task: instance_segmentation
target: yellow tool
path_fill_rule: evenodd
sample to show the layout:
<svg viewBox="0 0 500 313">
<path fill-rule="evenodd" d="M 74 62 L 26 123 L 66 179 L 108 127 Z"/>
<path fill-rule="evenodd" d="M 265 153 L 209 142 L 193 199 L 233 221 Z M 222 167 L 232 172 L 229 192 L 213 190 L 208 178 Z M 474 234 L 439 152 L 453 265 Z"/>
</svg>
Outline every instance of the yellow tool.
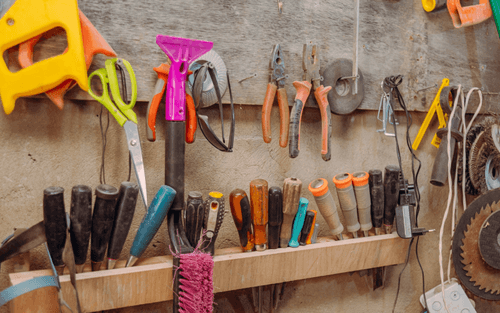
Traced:
<svg viewBox="0 0 500 313">
<path fill-rule="evenodd" d="M 445 116 L 442 109 L 440 105 L 440 95 L 443 88 L 449 85 L 449 78 L 444 78 L 440 87 L 434 99 L 424 120 L 412 145 L 412 150 L 417 150 L 422 139 L 435 113 L 437 114 L 439 123 L 438 129 L 446 127 L 447 115 Z M 435 147 L 439 147 L 440 142 L 440 138 L 435 134 L 431 142 Z"/>
<path fill-rule="evenodd" d="M 0 19 L 0 55 L 3 55 L 6 50 L 45 32 L 57 27 L 63 27 L 67 35 L 68 49 L 64 54 L 45 59 L 15 73 L 10 71 L 4 61 L 0 58 L 0 93 L 5 113 L 10 114 L 14 108 L 16 98 L 38 94 L 52 89 L 68 79 L 74 79 L 83 90 L 88 91 L 87 72 L 84 53 L 81 26 L 79 16 L 77 0 L 46 0 L 42 1 L 16 0 Z"/>
</svg>

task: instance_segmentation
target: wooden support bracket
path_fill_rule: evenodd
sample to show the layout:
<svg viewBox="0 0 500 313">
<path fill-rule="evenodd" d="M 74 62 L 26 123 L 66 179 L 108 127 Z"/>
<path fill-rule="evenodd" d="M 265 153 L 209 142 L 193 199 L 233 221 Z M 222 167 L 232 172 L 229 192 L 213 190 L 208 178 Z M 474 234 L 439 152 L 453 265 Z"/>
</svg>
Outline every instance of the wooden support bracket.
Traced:
<svg viewBox="0 0 500 313">
<path fill-rule="evenodd" d="M 241 253 L 241 248 L 218 249 L 214 258 L 214 292 L 222 292 L 277 283 L 330 275 L 398 264 L 405 262 L 409 240 L 400 239 L 395 233 L 388 235 L 384 235 L 339 241 L 335 241 L 329 238 L 319 238 L 319 243 L 295 248 L 287 248 L 257 252 Z M 165 301 L 172 299 L 172 255 L 139 260 L 133 268 L 123 268 L 125 261 L 119 261 L 116 269 L 77 274 L 77 283 L 81 303 L 85 312 L 92 312 Z M 52 275 L 52 270 L 40 270 L 28 272 L 9 274 L 13 286 L 36 276 Z M 75 302 L 68 274 L 60 277 L 64 298 L 70 306 L 75 307 Z M 12 301 L 11 312 L 34 312 L 30 307 L 35 303 L 28 301 L 21 296 Z M 43 288 L 26 295 L 30 299 L 43 299 L 51 303 L 45 295 L 54 288 Z M 53 312 L 53 304 L 47 302 L 47 311 L 41 310 L 37 302 L 37 312 Z"/>
</svg>

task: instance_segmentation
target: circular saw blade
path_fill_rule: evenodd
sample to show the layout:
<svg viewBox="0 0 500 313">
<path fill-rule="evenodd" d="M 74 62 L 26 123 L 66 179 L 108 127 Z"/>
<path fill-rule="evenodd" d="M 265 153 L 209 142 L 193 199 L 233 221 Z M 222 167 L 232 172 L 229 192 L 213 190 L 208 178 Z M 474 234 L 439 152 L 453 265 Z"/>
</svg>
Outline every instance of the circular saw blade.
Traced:
<svg viewBox="0 0 500 313">
<path fill-rule="evenodd" d="M 500 209 L 488 216 L 485 220 L 482 225 L 479 233 L 478 244 L 481 256 L 486 263 L 495 269 L 500 270 Z"/>
<path fill-rule="evenodd" d="M 484 194 L 471 203 L 460 219 L 453 237 L 453 261 L 457 275 L 461 282 L 470 292 L 479 297 L 487 300 L 496 301 L 500 300 L 500 271 L 491 267 L 482 259 L 478 246 L 479 233 L 484 222 L 491 213 L 500 210 L 500 189 L 495 189 Z"/>
<path fill-rule="evenodd" d="M 500 152 L 496 149 L 492 135 L 492 127 L 494 125 L 487 126 L 477 137 L 471 146 L 469 153 L 469 167 L 468 165 L 470 179 L 475 188 L 482 194 L 489 190 L 493 189 L 498 183 L 498 179 L 496 171 L 500 169 L 500 165 L 497 162 L 500 156 Z M 491 160 L 495 160 L 495 162 L 491 162 Z"/>
</svg>

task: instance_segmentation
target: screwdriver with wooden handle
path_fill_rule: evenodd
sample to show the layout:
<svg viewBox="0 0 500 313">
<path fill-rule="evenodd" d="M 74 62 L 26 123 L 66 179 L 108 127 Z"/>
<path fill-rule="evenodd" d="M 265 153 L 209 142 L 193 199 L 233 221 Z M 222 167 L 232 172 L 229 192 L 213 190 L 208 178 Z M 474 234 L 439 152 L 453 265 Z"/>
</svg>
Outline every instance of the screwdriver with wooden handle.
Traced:
<svg viewBox="0 0 500 313">
<path fill-rule="evenodd" d="M 352 175 L 349 173 L 342 173 L 337 175 L 332 179 L 335 184 L 337 189 L 337 193 L 339 200 L 340 206 L 343 212 L 344 216 L 346 220 L 347 231 L 351 232 L 354 238 L 358 238 L 357 232 L 360 228 L 360 225 L 358 221 L 358 216 L 356 200 L 352 184 Z"/>
<path fill-rule="evenodd" d="M 281 228 L 280 237 L 280 248 L 287 248 L 291 237 L 292 230 L 292 226 L 294 219 L 299 207 L 300 195 L 301 194 L 302 182 L 298 179 L 294 177 L 290 178 L 286 178 L 284 181 L 283 192 L 283 220 Z"/>
<path fill-rule="evenodd" d="M 82 273 L 86 261 L 92 225 L 92 190 L 90 187 L 83 185 L 77 185 L 72 188 L 70 218 L 70 227 L 69 232 L 75 260 L 76 270 L 77 273 Z"/>
<path fill-rule="evenodd" d="M 266 229 L 268 222 L 268 184 L 266 180 L 260 179 L 256 179 L 251 181 L 250 186 L 250 199 L 252 220 L 254 232 L 254 239 L 255 247 L 257 251 L 263 251 L 267 249 Z"/>
<path fill-rule="evenodd" d="M 327 180 L 323 178 L 319 178 L 312 181 L 309 185 L 309 190 L 313 195 L 315 199 L 316 204 L 323 217 L 328 225 L 330 229 L 331 234 L 339 240 L 343 240 L 342 234 L 344 227 L 340 221 L 338 210 L 332 195 L 329 190 Z"/>
<path fill-rule="evenodd" d="M 248 198 L 245 192 L 241 189 L 236 189 L 231 192 L 230 197 L 230 206 L 234 222 L 238 231 L 241 246 L 244 252 L 251 252 L 254 247 L 254 240 L 252 232 L 252 225 L 250 205 Z"/>
</svg>

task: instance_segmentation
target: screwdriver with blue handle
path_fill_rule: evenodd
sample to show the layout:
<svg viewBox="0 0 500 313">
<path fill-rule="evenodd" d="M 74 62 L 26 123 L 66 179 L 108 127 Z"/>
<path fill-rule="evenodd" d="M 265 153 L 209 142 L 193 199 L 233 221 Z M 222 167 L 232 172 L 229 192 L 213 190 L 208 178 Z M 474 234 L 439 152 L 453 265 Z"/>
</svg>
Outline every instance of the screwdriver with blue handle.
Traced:
<svg viewBox="0 0 500 313">
<path fill-rule="evenodd" d="M 172 204 L 176 194 L 176 191 L 172 188 L 166 185 L 162 185 L 150 205 L 147 212 L 140 225 L 130 251 L 130 256 L 126 263 L 126 267 L 133 266 L 137 260 L 144 252 L 163 222 Z"/>
<path fill-rule="evenodd" d="M 290 247 L 294 247 L 295 248 L 299 246 L 299 241 L 298 241 L 304 222 L 309 201 L 305 198 L 301 197 L 299 202 L 299 206 L 298 211 L 295 217 L 294 224 L 293 222 L 292 235 L 289 244 Z"/>
</svg>

